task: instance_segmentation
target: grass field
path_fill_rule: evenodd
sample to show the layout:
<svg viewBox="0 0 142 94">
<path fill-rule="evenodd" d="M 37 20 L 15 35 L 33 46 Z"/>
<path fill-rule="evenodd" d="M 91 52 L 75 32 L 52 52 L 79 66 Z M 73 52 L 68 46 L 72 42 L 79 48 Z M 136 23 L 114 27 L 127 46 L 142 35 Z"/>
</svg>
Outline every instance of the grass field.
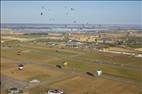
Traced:
<svg viewBox="0 0 142 94">
<path fill-rule="evenodd" d="M 37 79 L 38 80 L 42 81 L 47 80 L 52 77 L 55 78 L 53 77 L 57 77 L 61 75 L 65 75 L 63 74 L 65 73 L 54 70 L 51 70 L 51 68 L 45 67 L 35 64 L 25 64 L 24 70 L 23 71 L 19 71 L 17 67 L 17 64 L 11 64 L 7 63 L 7 66 L 5 62 L 5 64 L 2 64 L 3 68 L 2 73 L 2 75 L 5 75 L 13 78 L 19 80 L 24 80 L 29 81 Z M 6 66 L 6 70 L 5 68 Z"/>
<path fill-rule="evenodd" d="M 132 84 L 124 84 L 120 82 L 115 81 L 101 78 L 93 78 L 78 76 L 74 77 L 69 79 L 54 83 L 51 85 L 49 84 L 41 86 L 36 87 L 31 90 L 31 94 L 36 94 L 43 93 L 50 88 L 56 88 L 65 90 L 65 93 L 68 94 L 140 94 L 140 87 Z"/>
<path fill-rule="evenodd" d="M 1 45 L 1 74 L 6 76 L 12 78 L 23 81 L 27 81 L 27 82 L 33 79 L 36 79 L 44 82 L 49 81 L 51 81 L 51 83 L 44 84 L 31 88 L 29 94 L 42 94 L 49 88 L 60 88 L 64 90 L 66 94 L 141 94 L 141 88 L 140 83 L 142 83 L 142 75 L 141 77 L 142 71 L 140 70 L 134 70 L 136 69 L 140 69 L 142 66 L 141 62 L 142 58 L 138 58 L 131 56 L 101 52 L 96 51 L 94 50 L 90 51 L 89 49 L 76 49 L 68 48 L 62 49 L 55 47 L 42 46 L 33 44 L 29 42 L 22 42 L 22 43 L 15 41 L 8 41 L 10 42 L 6 42 Z M 85 72 L 89 71 L 95 74 L 97 69 L 101 69 L 102 70 L 104 74 L 108 74 L 112 76 L 113 77 L 120 78 L 122 79 L 120 80 L 112 80 L 101 77 L 95 78 L 97 77 L 90 77 L 85 74 Z M 17 64 L 21 64 L 20 63 L 24 64 L 24 70 L 20 71 L 17 68 Z M 119 64 L 126 65 L 130 66 L 130 68 L 114 65 L 114 63 Z M 107 62 L 109 62 L 109 64 L 105 63 L 101 64 L 97 63 L 93 63 L 96 61 Z M 63 65 L 65 61 L 68 62 L 68 66 L 63 67 Z M 56 67 L 57 64 L 62 66 L 62 67 L 64 68 L 60 69 Z M 125 81 L 124 82 L 128 80 L 129 81 L 133 83 L 123 83 L 121 80 Z M 58 78 L 63 78 L 61 77 L 65 78 L 62 80 L 58 80 Z M 5 94 L 3 90 L 2 89 L 3 94 Z M 58 81 L 54 81 L 54 79 L 56 80 Z"/>
</svg>

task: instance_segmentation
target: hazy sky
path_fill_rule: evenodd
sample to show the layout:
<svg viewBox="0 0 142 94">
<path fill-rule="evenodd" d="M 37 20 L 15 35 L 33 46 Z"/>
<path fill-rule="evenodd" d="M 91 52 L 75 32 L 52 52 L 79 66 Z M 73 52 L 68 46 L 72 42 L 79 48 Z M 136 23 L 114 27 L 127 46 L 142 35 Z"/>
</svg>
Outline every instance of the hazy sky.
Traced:
<svg viewBox="0 0 142 94">
<path fill-rule="evenodd" d="M 80 23 L 101 24 L 140 24 L 142 21 L 142 1 L 2 1 L 1 4 L 1 22 L 4 23 L 72 23 L 76 21 L 76 23 Z M 41 15 L 41 11 L 42 13 L 44 15 Z M 73 10 L 71 9 L 72 7 L 73 9 Z"/>
</svg>

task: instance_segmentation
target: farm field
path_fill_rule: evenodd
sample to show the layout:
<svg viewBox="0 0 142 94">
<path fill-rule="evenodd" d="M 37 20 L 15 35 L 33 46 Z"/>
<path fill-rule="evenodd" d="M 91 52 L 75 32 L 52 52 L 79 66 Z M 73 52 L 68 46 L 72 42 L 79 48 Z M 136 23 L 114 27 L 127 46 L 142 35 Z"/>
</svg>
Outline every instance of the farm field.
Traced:
<svg viewBox="0 0 142 94">
<path fill-rule="evenodd" d="M 117 54 L 104 52 L 100 52 L 96 50 L 87 49 L 71 48 L 64 48 L 43 46 L 36 44 L 31 43 L 33 42 L 19 42 L 14 40 L 10 41 L 12 40 L 2 43 L 1 48 L 1 67 L 2 85 L 1 94 L 6 94 L 8 88 L 13 87 L 19 87 L 24 89 L 24 93 L 29 94 L 42 94 L 50 88 L 57 88 L 62 89 L 68 94 L 141 94 L 142 72 L 142 63 L 141 65 L 142 58 L 121 54 Z M 103 75 L 100 77 L 95 76 L 93 78 L 85 73 L 89 71 L 95 75 L 97 69 L 101 69 L 103 71 Z M 32 80 L 38 80 L 41 82 L 38 84 L 34 84 L 34 85 L 29 82 Z M 24 64 L 24 69 L 20 71 L 18 69 L 18 64 Z M 67 64 L 66 66 L 64 65 L 65 61 Z M 57 67 L 58 64 L 62 68 Z"/>
</svg>

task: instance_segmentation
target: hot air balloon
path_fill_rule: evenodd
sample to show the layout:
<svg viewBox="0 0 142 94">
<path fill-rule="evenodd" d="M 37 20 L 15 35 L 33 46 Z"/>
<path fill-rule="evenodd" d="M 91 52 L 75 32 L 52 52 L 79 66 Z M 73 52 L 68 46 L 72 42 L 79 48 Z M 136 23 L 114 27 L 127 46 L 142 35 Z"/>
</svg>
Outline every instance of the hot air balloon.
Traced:
<svg viewBox="0 0 142 94">
<path fill-rule="evenodd" d="M 73 11 L 76 10 L 74 8 L 70 8 L 72 12 Z"/>
<path fill-rule="evenodd" d="M 43 13 L 43 12 L 41 12 L 40 14 L 42 17 Z"/>
</svg>

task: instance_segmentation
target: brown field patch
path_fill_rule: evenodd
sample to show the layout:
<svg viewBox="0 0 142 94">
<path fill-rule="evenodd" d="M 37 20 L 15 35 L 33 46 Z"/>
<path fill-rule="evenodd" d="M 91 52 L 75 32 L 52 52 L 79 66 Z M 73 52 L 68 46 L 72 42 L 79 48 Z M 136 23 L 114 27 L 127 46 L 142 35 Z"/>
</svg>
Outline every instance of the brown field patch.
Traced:
<svg viewBox="0 0 142 94">
<path fill-rule="evenodd" d="M 25 64 L 24 69 L 22 71 L 18 70 L 17 65 L 18 64 L 14 64 L 4 63 L 6 64 L 2 64 L 2 69 L 1 73 L 4 75 L 20 80 L 30 80 L 35 79 L 42 80 L 46 80 L 51 77 L 57 77 L 64 74 L 65 73 L 61 72 L 55 70 L 51 70 L 51 68 L 48 68 L 48 65 L 47 68 L 36 64 Z"/>
<path fill-rule="evenodd" d="M 56 83 L 54 83 L 51 85 L 46 85 L 38 87 L 33 88 L 30 93 L 31 94 L 33 94 L 34 91 L 34 94 L 39 94 L 40 92 L 44 93 L 44 91 L 45 91 L 49 88 L 55 88 L 62 89 L 64 90 L 66 94 L 139 94 L 140 90 L 140 87 L 134 84 L 130 84 L 124 83 L 118 81 L 110 80 L 102 78 L 93 78 L 81 76 L 79 76 L 69 79 L 64 80 Z"/>
</svg>

